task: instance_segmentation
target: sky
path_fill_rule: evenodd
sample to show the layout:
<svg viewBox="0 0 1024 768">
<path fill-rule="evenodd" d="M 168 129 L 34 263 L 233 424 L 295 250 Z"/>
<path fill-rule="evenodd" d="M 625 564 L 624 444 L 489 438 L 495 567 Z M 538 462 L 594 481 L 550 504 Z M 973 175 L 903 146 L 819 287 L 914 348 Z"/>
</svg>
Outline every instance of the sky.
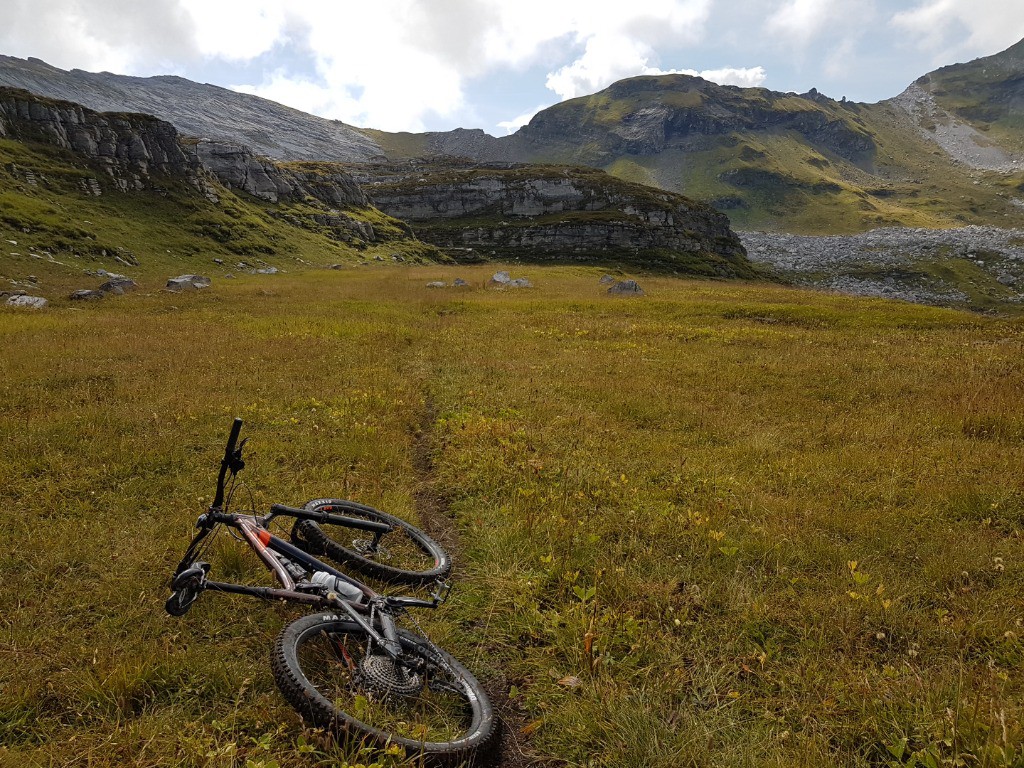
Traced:
<svg viewBox="0 0 1024 768">
<path fill-rule="evenodd" d="M 603 0 L 147 0 L 0 0 L 0 54 L 38 58 L 58 67 L 141 76 L 172 74 L 269 98 L 304 111 L 359 126 L 395 132 L 479 128 L 499 137 L 513 131 L 539 110 L 563 100 L 593 93 L 625 77 L 672 72 L 695 74 L 719 83 L 802 93 L 814 88 L 832 97 L 872 103 L 896 95 L 919 76 L 938 67 L 997 53 L 1024 38 L 1024 0 L 630 0 L 614 3 Z"/>
</svg>

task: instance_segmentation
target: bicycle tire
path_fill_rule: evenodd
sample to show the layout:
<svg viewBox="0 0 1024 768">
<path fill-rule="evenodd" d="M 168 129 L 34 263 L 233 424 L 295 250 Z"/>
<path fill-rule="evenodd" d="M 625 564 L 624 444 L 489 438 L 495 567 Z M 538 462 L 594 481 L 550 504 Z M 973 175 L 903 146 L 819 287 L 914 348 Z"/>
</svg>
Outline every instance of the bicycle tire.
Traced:
<svg viewBox="0 0 1024 768">
<path fill-rule="evenodd" d="M 307 722 L 330 731 L 341 741 L 370 744 L 381 749 L 396 743 L 406 751 L 407 757 L 419 757 L 429 764 L 441 766 L 471 764 L 488 750 L 497 735 L 497 723 L 491 703 L 476 679 L 455 658 L 426 640 L 401 628 L 397 636 L 406 656 L 425 660 L 431 671 L 412 680 L 386 656 L 368 653 L 367 634 L 359 624 L 345 616 L 330 613 L 307 615 L 290 623 L 279 633 L 271 657 L 271 669 L 282 694 Z M 364 670 L 377 662 L 394 665 L 389 674 L 414 690 L 401 693 L 381 692 L 378 672 L 378 688 Z"/>
<path fill-rule="evenodd" d="M 304 508 L 311 511 L 330 511 L 337 514 L 383 522 L 393 526 L 394 530 L 383 537 L 381 546 L 375 552 L 368 549 L 366 543 L 371 536 L 365 532 L 344 526 L 297 520 L 291 529 L 291 542 L 314 556 L 324 556 L 340 564 L 349 565 L 364 574 L 393 584 L 424 585 L 446 577 L 451 572 L 452 562 L 450 556 L 435 540 L 418 528 L 399 518 L 368 506 L 341 499 L 318 499 L 305 503 Z"/>
</svg>

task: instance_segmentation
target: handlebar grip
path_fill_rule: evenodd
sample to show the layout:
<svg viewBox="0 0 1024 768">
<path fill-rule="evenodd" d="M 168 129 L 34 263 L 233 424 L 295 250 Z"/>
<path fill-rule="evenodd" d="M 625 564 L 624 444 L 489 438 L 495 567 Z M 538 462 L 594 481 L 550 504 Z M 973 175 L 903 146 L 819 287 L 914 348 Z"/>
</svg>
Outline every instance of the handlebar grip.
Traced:
<svg viewBox="0 0 1024 768">
<path fill-rule="evenodd" d="M 243 424 L 243 420 L 237 416 L 233 421 L 225 453 L 226 457 L 229 457 L 235 450 L 237 441 Z"/>
<path fill-rule="evenodd" d="M 300 517 L 306 517 L 309 513 L 303 509 L 289 507 L 283 504 L 273 503 L 270 508 L 271 512 L 278 515 L 282 515 Z"/>
</svg>

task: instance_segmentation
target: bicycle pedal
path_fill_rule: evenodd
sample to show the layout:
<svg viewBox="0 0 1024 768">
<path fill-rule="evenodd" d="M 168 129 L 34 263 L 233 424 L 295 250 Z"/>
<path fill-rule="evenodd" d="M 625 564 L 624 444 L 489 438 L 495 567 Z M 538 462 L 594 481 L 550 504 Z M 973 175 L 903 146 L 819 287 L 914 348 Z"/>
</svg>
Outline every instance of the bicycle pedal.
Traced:
<svg viewBox="0 0 1024 768">
<path fill-rule="evenodd" d="M 453 588 L 453 586 L 451 582 L 445 579 L 438 579 L 435 583 L 435 588 L 431 595 L 432 599 L 436 605 L 443 604 L 448 598 Z"/>
</svg>

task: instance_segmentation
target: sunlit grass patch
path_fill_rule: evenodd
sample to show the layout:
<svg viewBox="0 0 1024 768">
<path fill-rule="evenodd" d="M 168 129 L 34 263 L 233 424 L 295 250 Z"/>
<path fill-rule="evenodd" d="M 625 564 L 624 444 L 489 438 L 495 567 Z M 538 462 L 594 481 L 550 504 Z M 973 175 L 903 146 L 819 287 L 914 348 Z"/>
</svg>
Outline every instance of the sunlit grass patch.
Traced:
<svg viewBox="0 0 1024 768">
<path fill-rule="evenodd" d="M 536 289 L 517 293 L 484 289 L 491 269 L 435 266 L 412 269 L 350 270 L 223 281 L 194 296 L 155 295 L 41 313 L 0 311 L 1 482 L 7 492 L 0 576 L 1 743 L 20 762 L 69 764 L 85 753 L 95 765 L 120 765 L 142 756 L 156 765 L 302 765 L 390 758 L 339 751 L 302 725 L 275 690 L 265 658 L 273 636 L 295 609 L 208 594 L 184 620 L 163 614 L 167 579 L 211 493 L 230 418 L 242 415 L 251 441 L 237 505 L 298 504 L 318 496 L 346 496 L 415 520 L 425 469 L 413 459 L 417 440 L 428 444 L 433 491 L 443 496 L 461 539 L 453 601 L 423 623 L 479 676 L 508 695 L 530 754 L 594 765 L 928 765 L 1016 765 L 1022 742 L 1021 447 L 1024 340 L 1021 323 L 888 302 L 850 299 L 772 287 L 644 278 L 645 300 L 615 301 L 602 294 L 597 270 L 530 268 Z M 267 578 L 223 536 L 213 551 L 215 572 L 244 579 Z M 426 289 L 427 281 L 459 276 L 472 286 L 461 292 Z"/>
</svg>

